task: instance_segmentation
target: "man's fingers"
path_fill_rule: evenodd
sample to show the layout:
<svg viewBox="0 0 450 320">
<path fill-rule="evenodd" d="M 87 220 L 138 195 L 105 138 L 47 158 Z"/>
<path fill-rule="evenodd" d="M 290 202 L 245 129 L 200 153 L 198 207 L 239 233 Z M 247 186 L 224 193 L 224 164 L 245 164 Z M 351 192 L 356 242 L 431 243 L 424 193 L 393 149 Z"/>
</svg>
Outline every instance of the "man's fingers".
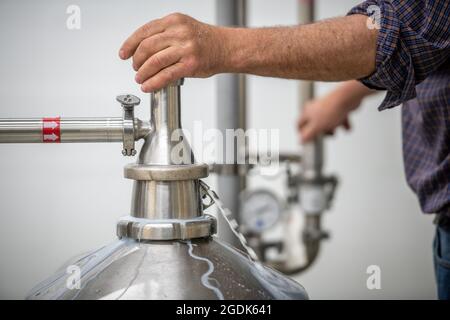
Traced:
<svg viewBox="0 0 450 320">
<path fill-rule="evenodd" d="M 308 122 L 308 117 L 303 113 L 298 121 L 297 125 L 298 129 L 300 129 L 305 126 Z"/>
<path fill-rule="evenodd" d="M 155 54 L 165 49 L 170 46 L 170 43 L 168 37 L 163 35 L 166 33 L 159 33 L 143 40 L 138 46 L 133 56 L 133 70 L 138 71 L 141 67 L 147 60 L 149 58 Z"/>
<path fill-rule="evenodd" d="M 310 120 L 311 116 L 310 115 L 310 111 L 312 107 L 313 106 L 312 101 L 307 101 L 309 102 L 306 102 L 302 109 L 300 117 L 297 124 L 298 128 L 299 129 L 300 129 L 306 125 Z"/>
<path fill-rule="evenodd" d="M 346 118 L 343 123 L 343 126 L 346 130 L 350 130 L 351 128 L 351 124 L 348 118 Z"/>
<path fill-rule="evenodd" d="M 141 87 L 142 91 L 147 93 L 155 91 L 165 87 L 169 84 L 183 77 L 184 68 L 182 64 L 178 62 L 160 71 L 155 75 L 149 79 L 144 82 Z"/>
<path fill-rule="evenodd" d="M 180 60 L 181 56 L 179 49 L 175 47 L 169 47 L 165 49 L 156 53 L 149 58 L 145 62 L 139 69 L 136 75 L 135 79 L 137 83 L 142 84 L 150 78 L 162 70 L 176 63 Z"/>
<path fill-rule="evenodd" d="M 315 126 L 311 124 L 308 124 L 303 127 L 300 132 L 302 142 L 305 143 L 309 142 L 314 139 L 317 135 L 317 130 Z"/>
<path fill-rule="evenodd" d="M 120 58 L 125 60 L 131 57 L 134 53 L 138 47 L 141 42 L 145 39 L 159 33 L 163 32 L 165 28 L 164 19 L 157 19 L 159 20 L 154 20 L 144 25 L 139 28 L 123 43 L 119 52 Z"/>
</svg>

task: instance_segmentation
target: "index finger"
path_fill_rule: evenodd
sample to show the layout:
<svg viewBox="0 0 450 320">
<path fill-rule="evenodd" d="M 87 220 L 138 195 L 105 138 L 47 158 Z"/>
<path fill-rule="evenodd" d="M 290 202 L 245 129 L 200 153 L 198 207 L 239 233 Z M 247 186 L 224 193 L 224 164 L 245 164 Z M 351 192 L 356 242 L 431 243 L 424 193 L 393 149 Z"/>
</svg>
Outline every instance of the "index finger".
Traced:
<svg viewBox="0 0 450 320">
<path fill-rule="evenodd" d="M 139 45 L 141 41 L 151 36 L 164 31 L 165 27 L 162 19 L 158 19 L 149 22 L 140 27 L 129 37 L 127 39 L 122 45 L 119 54 L 120 58 L 125 60 L 131 57 L 134 53 Z"/>
</svg>

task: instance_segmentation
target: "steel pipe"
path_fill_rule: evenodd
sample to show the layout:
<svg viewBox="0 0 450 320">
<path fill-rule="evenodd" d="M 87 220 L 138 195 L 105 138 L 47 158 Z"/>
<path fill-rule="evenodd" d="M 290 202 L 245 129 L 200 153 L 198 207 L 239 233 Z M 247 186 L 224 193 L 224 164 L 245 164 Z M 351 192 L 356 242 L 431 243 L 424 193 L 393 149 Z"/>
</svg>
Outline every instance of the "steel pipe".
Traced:
<svg viewBox="0 0 450 320">
<path fill-rule="evenodd" d="M 284 263 L 276 263 L 272 266 L 286 274 L 292 275 L 300 273 L 308 269 L 315 261 L 319 253 L 322 239 L 326 238 L 327 234 L 321 230 L 321 214 L 323 213 L 321 209 L 317 210 L 314 204 L 315 198 L 310 196 L 300 199 L 300 205 L 305 215 L 302 237 L 302 241 L 305 246 L 306 252 L 306 260 L 304 264 L 296 267 L 291 267 Z M 323 137 L 320 136 L 312 142 L 303 145 L 302 157 L 302 178 L 301 187 L 307 186 L 308 184 L 321 189 L 323 177 L 323 160 L 324 156 L 323 143 Z M 298 5 L 298 19 L 300 24 L 306 24 L 314 22 L 314 0 L 299 0 Z M 299 99 L 302 107 L 310 100 L 314 98 L 314 82 L 310 81 L 300 81 L 299 90 L 300 95 Z M 315 208 L 311 213 L 310 208 Z"/>
<path fill-rule="evenodd" d="M 217 76 L 217 85 L 218 89 L 217 96 L 217 128 L 222 131 L 225 136 L 226 129 L 241 129 L 246 130 L 246 78 L 244 74 L 222 74 Z M 239 203 L 239 195 L 245 189 L 246 183 L 246 176 L 218 175 L 218 191 L 224 204 L 230 209 L 236 221 L 240 222 Z M 246 0 L 228 0 L 226 1 L 216 1 L 217 24 L 224 26 L 233 26 L 246 27 Z M 227 223 L 219 216 L 219 230 L 218 234 L 221 239 L 235 246 L 239 246 L 239 242 L 234 235 L 233 232 L 226 227 Z M 237 162 L 238 156 L 237 152 L 246 151 L 232 146 L 224 146 L 223 151 L 225 155 L 233 155 L 235 162 Z"/>
<path fill-rule="evenodd" d="M 22 118 L 12 119 L 0 119 L 0 143 L 59 143 L 104 142 L 123 142 L 123 119 L 118 117 L 109 118 L 109 116 L 104 118 L 32 118 L 26 119 Z M 150 130 L 149 125 L 135 118 L 134 123 L 136 135 L 135 140 L 145 137 Z"/>
</svg>

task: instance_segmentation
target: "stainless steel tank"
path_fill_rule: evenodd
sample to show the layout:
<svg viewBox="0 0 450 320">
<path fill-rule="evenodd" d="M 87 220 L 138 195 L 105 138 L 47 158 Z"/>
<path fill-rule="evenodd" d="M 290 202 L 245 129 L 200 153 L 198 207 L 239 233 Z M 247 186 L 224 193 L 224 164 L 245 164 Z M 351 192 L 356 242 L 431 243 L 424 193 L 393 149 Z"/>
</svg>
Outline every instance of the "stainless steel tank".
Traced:
<svg viewBox="0 0 450 320">
<path fill-rule="evenodd" d="M 130 214 L 119 221 L 117 227 L 118 240 L 113 243 L 74 260 L 62 268 L 53 276 L 36 287 L 29 295 L 28 299 L 308 299 L 304 288 L 294 281 L 252 259 L 246 254 L 216 239 L 216 218 L 203 212 L 210 204 L 204 204 L 202 198 L 207 196 L 202 179 L 208 175 L 208 165 L 196 163 L 188 142 L 181 129 L 180 112 L 180 80 L 151 95 L 151 122 L 144 122 L 134 118 L 133 107 L 141 102 L 137 97 L 126 95 L 117 97 L 124 110 L 123 120 L 117 119 L 118 128 L 122 130 L 122 137 L 124 146 L 123 155 L 135 155 L 134 142 L 142 137 L 145 141 L 136 163 L 125 167 L 124 174 L 126 178 L 134 180 L 133 194 Z M 60 142 L 101 141 L 109 141 L 112 130 L 109 119 L 96 122 L 96 131 L 109 133 L 104 137 L 92 137 L 92 125 L 85 127 L 82 119 L 78 120 L 77 139 L 69 139 L 73 131 L 62 118 L 57 132 Z M 11 129 L 11 121 L 1 121 L 0 142 L 40 142 L 39 124 L 24 138 Z M 120 140 L 120 136 L 116 133 L 114 141 Z M 45 121 L 40 122 L 45 129 Z"/>
<path fill-rule="evenodd" d="M 203 239 L 180 241 L 149 241 L 141 242 L 128 238 L 124 238 L 69 263 L 51 278 L 37 286 L 29 295 L 30 299 L 185 299 L 205 300 L 210 299 L 307 299 L 307 294 L 299 284 L 275 271 L 252 261 L 242 253 L 218 240 L 214 237 Z M 72 283 L 72 289 L 68 289 L 74 274 L 69 275 L 67 270 L 74 270 L 76 266 L 80 268 L 80 289 L 76 289 L 75 282 Z"/>
</svg>

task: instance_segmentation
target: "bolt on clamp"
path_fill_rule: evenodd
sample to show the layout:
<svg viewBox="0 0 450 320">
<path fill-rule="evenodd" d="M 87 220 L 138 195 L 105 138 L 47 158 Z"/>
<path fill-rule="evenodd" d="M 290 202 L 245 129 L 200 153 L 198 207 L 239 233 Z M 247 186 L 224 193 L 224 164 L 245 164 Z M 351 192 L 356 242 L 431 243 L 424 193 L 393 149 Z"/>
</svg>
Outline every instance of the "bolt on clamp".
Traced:
<svg viewBox="0 0 450 320">
<path fill-rule="evenodd" d="M 123 110 L 123 147 L 122 154 L 125 156 L 136 156 L 135 142 L 135 138 L 134 113 L 134 107 L 140 104 L 140 99 L 133 95 L 127 94 L 129 95 L 121 95 L 117 96 L 116 100 L 122 104 Z"/>
</svg>

